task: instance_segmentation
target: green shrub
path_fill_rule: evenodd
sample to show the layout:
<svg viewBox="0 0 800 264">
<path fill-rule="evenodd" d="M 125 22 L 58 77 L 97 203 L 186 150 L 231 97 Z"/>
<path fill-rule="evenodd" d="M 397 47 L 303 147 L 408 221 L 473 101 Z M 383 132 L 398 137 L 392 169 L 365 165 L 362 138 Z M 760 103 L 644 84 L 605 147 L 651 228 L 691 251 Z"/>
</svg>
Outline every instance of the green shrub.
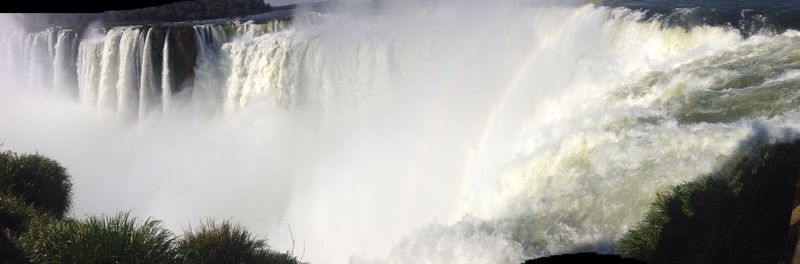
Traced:
<svg viewBox="0 0 800 264">
<path fill-rule="evenodd" d="M 148 219 L 139 224 L 125 212 L 112 217 L 90 217 L 86 220 L 74 221 L 54 221 L 38 225 L 28 231 L 20 240 L 20 245 L 27 253 L 31 262 L 44 264 L 53 263 L 174 263 L 176 256 L 173 234 L 160 226 L 160 222 Z"/>
<path fill-rule="evenodd" d="M 0 194 L 0 229 L 5 228 L 9 229 L 12 235 L 16 235 L 25 231 L 32 220 L 36 217 L 40 217 L 40 212 L 35 208 L 19 198 L 6 194 Z"/>
<path fill-rule="evenodd" d="M 216 263 L 235 264 L 244 263 L 251 264 L 274 263 L 298 263 L 295 258 L 287 254 L 275 252 L 268 248 L 265 240 L 257 239 L 245 229 L 238 225 L 225 221 L 221 224 L 217 224 L 211 221 L 202 224 L 199 228 L 193 232 L 190 230 L 186 231 L 182 240 L 180 240 L 178 247 L 179 256 L 181 263 Z"/>
<path fill-rule="evenodd" d="M 44 217 L 36 209 L 19 198 L 4 194 L 0 194 L 0 263 L 26 263 L 25 254 L 17 245 L 17 238 L 25 232 L 33 222 Z"/>
<path fill-rule="evenodd" d="M 789 229 L 788 225 L 798 175 L 800 171 L 800 142 L 763 145 L 750 154 L 742 153 L 732 160 L 719 172 L 696 181 L 679 185 L 659 195 L 642 222 L 625 234 L 618 243 L 618 252 L 626 256 L 646 260 L 650 263 L 777 263 L 781 258 Z"/>
<path fill-rule="evenodd" d="M 49 213 L 59 218 L 63 218 L 69 209 L 71 204 L 71 190 L 72 184 L 65 168 L 55 161 L 46 157 L 36 154 L 31 155 L 25 154 L 21 155 L 11 152 L 0 152 L 0 192 L 17 196 Z"/>
</svg>

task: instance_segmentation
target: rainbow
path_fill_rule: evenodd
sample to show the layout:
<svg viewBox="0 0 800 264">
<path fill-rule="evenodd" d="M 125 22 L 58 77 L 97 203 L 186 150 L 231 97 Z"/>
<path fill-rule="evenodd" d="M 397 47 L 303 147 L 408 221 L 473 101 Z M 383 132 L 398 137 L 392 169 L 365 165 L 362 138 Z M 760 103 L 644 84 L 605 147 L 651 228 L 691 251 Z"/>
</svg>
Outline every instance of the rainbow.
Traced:
<svg viewBox="0 0 800 264">
<path fill-rule="evenodd" d="M 557 36 L 561 35 L 569 25 L 573 23 L 581 13 L 586 12 L 594 7 L 594 3 L 587 3 L 571 11 L 557 27 L 545 34 L 533 45 L 516 70 L 506 85 L 501 94 L 492 107 L 484 123 L 476 149 L 471 152 L 467 153 L 461 175 L 460 182 L 461 187 L 457 195 L 457 203 L 455 208 L 460 208 L 459 213 L 463 213 L 466 209 L 463 200 L 466 189 L 466 181 L 476 160 L 479 159 L 493 131 L 497 117 L 503 109 L 520 83 L 529 71 L 529 69 L 544 48 L 553 43 Z"/>
</svg>

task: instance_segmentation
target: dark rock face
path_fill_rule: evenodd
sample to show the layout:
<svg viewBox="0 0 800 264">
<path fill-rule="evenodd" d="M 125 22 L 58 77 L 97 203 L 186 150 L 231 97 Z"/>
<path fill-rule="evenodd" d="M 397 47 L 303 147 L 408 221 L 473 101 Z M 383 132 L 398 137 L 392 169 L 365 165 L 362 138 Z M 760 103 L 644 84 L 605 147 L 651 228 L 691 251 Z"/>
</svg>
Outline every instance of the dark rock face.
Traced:
<svg viewBox="0 0 800 264">
<path fill-rule="evenodd" d="M 194 1 L 185 1 L 159 6 L 139 9 L 119 11 L 109 11 L 101 13 L 73 13 L 51 14 L 27 14 L 18 18 L 29 32 L 40 31 L 55 26 L 73 28 L 82 28 L 93 22 L 101 22 L 103 27 L 108 27 L 128 25 L 148 25 L 166 22 L 174 22 L 235 17 L 266 13 L 271 11 L 272 7 L 261 0 L 227 0 L 223 1 L 213 0 L 198 0 Z"/>
<path fill-rule="evenodd" d="M 645 262 L 623 257 L 616 255 L 602 255 L 594 253 L 577 253 L 575 254 L 568 254 L 546 257 L 526 261 L 524 264 L 539 264 L 584 263 L 604 263 L 627 264 L 644 264 Z"/>
<path fill-rule="evenodd" d="M 160 84 L 162 82 L 163 56 L 163 50 L 166 38 L 166 28 L 158 26 L 155 26 L 150 29 L 152 31 L 150 37 L 152 38 L 149 46 L 150 52 L 150 56 L 155 82 Z M 157 94 L 161 94 L 161 86 L 156 86 Z"/>
<path fill-rule="evenodd" d="M 210 0 L 199 0 L 195 1 L 184 1 L 155 7 L 151 7 L 140 9 L 121 11 L 111 11 L 103 13 L 102 19 L 111 24 L 142 24 L 160 22 L 169 22 L 230 17 L 240 16 L 264 13 L 270 11 L 272 7 L 261 0 L 228 0 L 224 1 Z"/>
<path fill-rule="evenodd" d="M 172 83 L 170 85 L 175 93 L 179 92 L 190 84 L 194 77 L 194 69 L 197 55 L 195 34 L 192 26 L 169 26 L 167 37 L 169 40 L 169 64 Z"/>
</svg>

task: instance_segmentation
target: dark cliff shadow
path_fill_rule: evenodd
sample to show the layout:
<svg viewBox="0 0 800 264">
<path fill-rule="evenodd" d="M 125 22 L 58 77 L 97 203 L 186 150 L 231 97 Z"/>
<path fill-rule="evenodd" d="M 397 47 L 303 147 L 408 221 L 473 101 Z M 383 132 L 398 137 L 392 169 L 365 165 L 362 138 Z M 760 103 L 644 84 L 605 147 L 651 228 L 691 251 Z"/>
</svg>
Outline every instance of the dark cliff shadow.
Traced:
<svg viewBox="0 0 800 264">
<path fill-rule="evenodd" d="M 623 236 L 618 245 L 618 250 L 621 254 L 654 263 L 780 263 L 789 258 L 797 236 L 790 232 L 790 217 L 795 198 L 795 192 L 800 171 L 800 140 L 787 143 L 775 143 L 767 140 L 767 130 L 757 126 L 755 134 L 748 140 L 742 141 L 738 153 L 725 163 L 719 171 L 696 180 L 675 186 L 660 194 L 643 221 Z M 794 132 L 786 130 L 780 136 L 792 139 Z"/>
<path fill-rule="evenodd" d="M 526 264 L 539 264 L 584 263 L 603 263 L 626 264 L 643 264 L 644 262 L 630 258 L 626 258 L 616 255 L 604 255 L 593 253 L 576 253 L 574 254 L 567 254 L 540 258 L 533 260 L 529 260 L 523 263 Z"/>
</svg>

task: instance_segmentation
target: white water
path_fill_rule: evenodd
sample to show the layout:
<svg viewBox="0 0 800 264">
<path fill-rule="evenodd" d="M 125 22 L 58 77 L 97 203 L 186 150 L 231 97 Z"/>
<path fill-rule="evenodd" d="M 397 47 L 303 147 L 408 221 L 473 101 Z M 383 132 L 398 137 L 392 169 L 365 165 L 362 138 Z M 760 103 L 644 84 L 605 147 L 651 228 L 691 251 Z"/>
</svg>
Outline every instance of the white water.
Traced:
<svg viewBox="0 0 800 264">
<path fill-rule="evenodd" d="M 139 102 L 137 89 L 140 88 L 140 79 L 139 81 L 141 66 L 141 48 L 139 38 L 141 31 L 137 28 L 125 29 L 119 43 L 132 43 L 129 45 L 120 45 L 119 50 L 119 72 L 116 86 L 117 110 L 124 118 L 138 112 L 138 106 Z"/>
<path fill-rule="evenodd" d="M 779 35 L 764 34 L 744 40 L 737 31 L 717 27 L 663 28 L 658 22 L 639 22 L 640 13 L 584 5 L 500 3 L 490 6 L 470 1 L 440 1 L 409 6 L 394 3 L 374 11 L 355 9 L 333 14 L 301 14 L 290 28 L 241 24 L 230 34 L 221 26 L 195 25 L 198 47 L 194 81 L 184 91 L 172 95 L 171 81 L 156 82 L 148 52 L 149 29 L 113 28 L 101 39 L 82 39 L 77 61 L 80 104 L 50 96 L 34 96 L 16 89 L 4 89 L 0 100 L 0 143 L 14 151 L 39 151 L 64 163 L 75 179 L 74 215 L 131 210 L 137 215 L 157 217 L 175 230 L 208 217 L 233 218 L 270 238 L 270 244 L 283 251 L 292 247 L 286 224 L 291 224 L 296 242 L 294 254 L 314 263 L 516 263 L 526 258 L 579 250 L 612 251 L 615 240 L 640 219 L 659 190 L 713 171 L 733 152 L 758 138 L 793 139 L 798 127 L 796 68 L 800 65 L 800 35 L 795 30 Z M 44 50 L 30 52 L 26 77 L 47 75 L 48 69 Z M 172 78 L 168 41 L 163 50 L 162 79 Z M 730 80 L 750 80 L 752 74 L 758 75 L 750 86 L 739 87 Z M 27 36 L 33 43 L 46 43 L 45 33 Z M 130 124 L 125 116 L 139 112 L 137 121 Z"/>
<path fill-rule="evenodd" d="M 162 75 L 161 89 L 162 95 L 161 99 L 162 105 L 162 112 L 165 116 L 168 113 L 169 105 L 172 95 L 172 82 L 171 78 L 169 58 L 170 58 L 169 51 L 169 31 L 167 31 L 164 46 L 162 52 L 163 56 L 162 65 Z"/>
<path fill-rule="evenodd" d="M 141 67 L 139 70 L 140 74 L 138 111 L 139 120 L 145 118 L 148 113 L 156 104 L 156 98 L 158 82 L 155 75 L 153 68 L 152 54 L 151 48 L 153 45 L 153 28 L 147 30 L 145 37 L 144 45 L 141 52 L 142 56 Z"/>
<path fill-rule="evenodd" d="M 116 28 L 109 31 L 106 36 L 103 48 L 100 66 L 101 64 L 101 72 L 99 78 L 99 86 L 96 88 L 84 88 L 89 90 L 98 89 L 98 99 L 97 106 L 109 109 L 117 109 L 117 90 L 116 88 L 118 76 L 120 72 L 120 66 L 119 45 L 124 29 L 116 29 Z M 89 63 L 96 64 L 96 61 L 87 61 L 85 62 Z M 83 75 L 83 73 L 78 74 Z"/>
</svg>

